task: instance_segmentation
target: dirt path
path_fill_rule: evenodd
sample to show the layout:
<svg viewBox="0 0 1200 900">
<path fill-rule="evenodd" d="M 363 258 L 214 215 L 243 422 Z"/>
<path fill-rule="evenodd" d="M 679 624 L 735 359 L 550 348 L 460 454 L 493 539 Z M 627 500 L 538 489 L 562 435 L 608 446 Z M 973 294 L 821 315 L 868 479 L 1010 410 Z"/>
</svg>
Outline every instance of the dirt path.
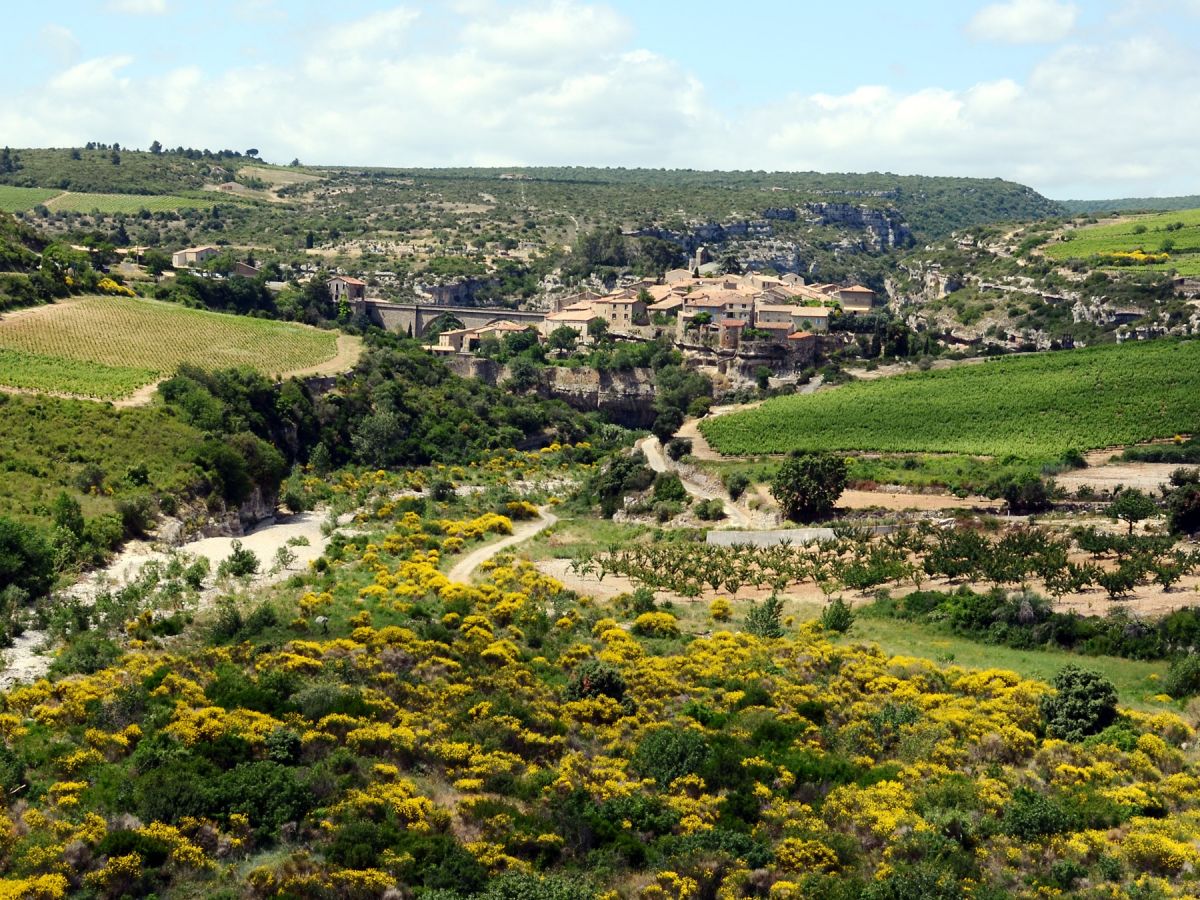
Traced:
<svg viewBox="0 0 1200 900">
<path fill-rule="evenodd" d="M 339 374 L 350 370 L 358 363 L 363 351 L 363 342 L 360 337 L 346 334 L 338 334 L 337 338 L 335 355 L 330 359 L 312 366 L 283 373 L 283 377 L 302 377 Z"/>
<path fill-rule="evenodd" d="M 240 538 L 226 537 L 205 538 L 179 545 L 174 551 L 207 558 L 214 572 L 218 564 L 231 554 L 233 540 L 240 540 L 244 548 L 253 551 L 260 561 L 260 574 L 248 583 L 252 586 L 265 586 L 287 578 L 323 553 L 330 539 L 321 532 L 322 514 L 318 511 L 294 515 L 260 527 Z M 90 604 L 102 589 L 122 586 L 135 579 L 146 563 L 167 560 L 168 553 L 142 541 L 128 545 L 108 567 L 87 575 L 63 594 Z M 14 640 L 13 646 L 3 651 L 4 668 L 0 675 L 0 690 L 6 690 L 16 684 L 44 677 L 54 657 L 43 651 L 49 637 L 45 631 L 28 630 Z M 271 571 L 276 551 L 296 538 L 304 538 L 308 544 L 290 546 L 295 559 L 287 568 L 276 572 Z M 201 606 L 217 593 L 210 587 L 201 595 Z"/>
<path fill-rule="evenodd" d="M 450 581 L 469 583 L 473 574 L 482 563 L 499 553 L 531 537 L 556 523 L 559 519 L 544 506 L 539 510 L 541 517 L 535 520 L 522 523 L 515 528 L 513 534 L 493 543 L 487 544 L 472 551 L 457 562 L 447 575 Z"/>
<path fill-rule="evenodd" d="M 1004 505 L 1002 501 L 978 496 L 970 496 L 962 498 L 946 493 L 935 494 L 875 491 L 845 490 L 837 501 L 837 507 L 853 510 L 879 508 L 895 511 L 913 510 L 924 511 L 937 511 L 947 509 L 980 509 L 1001 510 Z"/>
<path fill-rule="evenodd" d="M 1068 471 L 1055 476 L 1055 481 L 1060 487 L 1073 492 L 1084 486 L 1100 491 L 1110 491 L 1119 486 L 1135 488 L 1149 492 L 1157 492 L 1160 486 L 1168 484 L 1171 473 L 1180 468 L 1180 464 L 1170 463 L 1108 462 L 1112 458 L 1120 456 L 1121 448 L 1092 451 L 1084 456 L 1088 463 L 1088 468 Z"/>
<path fill-rule="evenodd" d="M 685 490 L 692 496 L 702 500 L 718 500 L 722 503 L 726 518 L 736 527 L 751 528 L 756 527 L 750 515 L 729 499 L 725 492 L 701 483 L 688 475 L 686 471 L 669 461 L 662 452 L 658 437 L 650 436 L 637 442 L 636 447 L 643 452 L 651 469 L 656 472 L 673 472 L 679 476 Z"/>
<path fill-rule="evenodd" d="M 730 457 L 724 457 L 710 446 L 699 428 L 702 418 L 688 418 L 676 433 L 679 437 L 688 439 L 692 441 L 692 450 L 690 455 L 696 459 L 708 461 L 718 461 Z M 705 418 L 712 418 L 756 408 L 762 404 L 762 400 L 744 404 L 735 404 L 712 407 Z"/>
</svg>

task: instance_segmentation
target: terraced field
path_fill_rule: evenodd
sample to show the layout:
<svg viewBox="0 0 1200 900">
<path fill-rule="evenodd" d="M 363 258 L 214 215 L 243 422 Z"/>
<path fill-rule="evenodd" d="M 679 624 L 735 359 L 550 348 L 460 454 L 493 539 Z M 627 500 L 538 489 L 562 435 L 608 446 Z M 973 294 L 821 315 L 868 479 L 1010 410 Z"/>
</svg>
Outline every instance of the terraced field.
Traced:
<svg viewBox="0 0 1200 900">
<path fill-rule="evenodd" d="M 91 297 L 26 311 L 0 318 L 0 385 L 21 389 L 77 395 L 99 399 L 118 399 L 174 371 L 180 364 L 189 363 L 212 368 L 247 366 L 266 374 L 282 374 L 315 366 L 336 356 L 336 334 L 293 324 L 207 312 L 149 300 L 105 297 Z"/>
<path fill-rule="evenodd" d="M 1073 236 L 1070 240 L 1053 242 L 1042 248 L 1047 256 L 1059 260 L 1074 258 L 1091 259 L 1140 250 L 1148 254 L 1167 253 L 1167 260 L 1142 267 L 1154 270 L 1174 269 L 1185 275 L 1200 275 L 1200 208 L 1149 215 L 1133 216 L 1112 224 L 1100 224 L 1066 232 Z"/>
<path fill-rule="evenodd" d="M 144 208 L 154 212 L 170 211 L 185 208 L 211 208 L 215 199 L 165 195 L 119 194 L 107 193 L 79 193 L 47 188 L 31 188 L 0 185 L 0 211 L 13 212 L 27 211 L 41 203 L 53 211 L 91 212 L 96 209 L 105 214 L 125 213 L 133 214 Z"/>
<path fill-rule="evenodd" d="M 848 384 L 826 393 L 773 399 L 754 409 L 706 420 L 699 426 L 712 447 L 722 453 L 740 455 L 787 452 L 794 449 L 900 452 L 947 452 L 1037 460 L 1055 459 L 1069 449 L 1088 450 L 1193 431 L 1200 422 L 1200 341 L 1151 343 L 1110 346 L 991 361 L 984 364 Z"/>
</svg>

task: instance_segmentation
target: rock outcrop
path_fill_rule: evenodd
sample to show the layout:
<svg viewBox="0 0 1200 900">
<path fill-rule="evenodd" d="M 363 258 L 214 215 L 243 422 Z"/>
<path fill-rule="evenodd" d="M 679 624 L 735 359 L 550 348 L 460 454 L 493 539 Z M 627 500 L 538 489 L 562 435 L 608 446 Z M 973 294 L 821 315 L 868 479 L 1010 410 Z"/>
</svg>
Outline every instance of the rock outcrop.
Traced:
<svg viewBox="0 0 1200 900">
<path fill-rule="evenodd" d="M 858 204 L 818 202 L 806 204 L 804 209 L 816 217 L 820 225 L 827 226 L 831 225 L 866 232 L 872 249 L 879 250 L 908 247 L 914 243 L 912 232 L 898 211 L 891 209 L 882 209 Z"/>
</svg>

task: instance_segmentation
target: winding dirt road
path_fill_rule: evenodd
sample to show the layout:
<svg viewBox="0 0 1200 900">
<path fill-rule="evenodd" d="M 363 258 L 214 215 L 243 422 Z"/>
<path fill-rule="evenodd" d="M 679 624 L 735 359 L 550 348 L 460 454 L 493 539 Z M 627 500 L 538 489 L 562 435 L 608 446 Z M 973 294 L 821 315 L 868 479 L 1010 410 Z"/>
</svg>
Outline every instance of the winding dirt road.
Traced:
<svg viewBox="0 0 1200 900">
<path fill-rule="evenodd" d="M 513 534 L 493 543 L 487 544 L 476 549 L 457 562 L 447 575 L 450 581 L 469 583 L 473 574 L 482 563 L 499 553 L 530 538 L 536 534 L 557 523 L 558 519 L 547 507 L 539 508 L 540 519 L 522 523 L 514 528 Z"/>
<path fill-rule="evenodd" d="M 747 513 L 730 500 L 724 491 L 705 485 L 690 477 L 686 470 L 671 464 L 664 455 L 658 437 L 650 436 L 639 440 L 635 446 L 642 451 L 646 458 L 648 466 L 655 472 L 672 472 L 679 476 L 685 490 L 694 497 L 701 500 L 718 500 L 722 503 L 726 518 L 736 527 L 751 528 L 757 527 Z"/>
</svg>

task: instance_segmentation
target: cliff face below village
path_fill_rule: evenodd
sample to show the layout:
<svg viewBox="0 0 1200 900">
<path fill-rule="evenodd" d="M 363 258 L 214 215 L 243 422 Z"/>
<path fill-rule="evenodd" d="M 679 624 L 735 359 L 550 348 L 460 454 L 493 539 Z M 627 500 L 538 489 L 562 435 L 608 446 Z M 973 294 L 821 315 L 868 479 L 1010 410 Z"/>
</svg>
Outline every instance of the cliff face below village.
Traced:
<svg viewBox="0 0 1200 900">
<path fill-rule="evenodd" d="M 655 394 L 653 370 L 637 369 L 622 371 L 601 371 L 588 367 L 571 368 L 548 366 L 539 370 L 539 382 L 536 389 L 539 396 L 562 400 L 572 407 L 582 411 L 600 411 L 606 413 L 611 420 L 630 427 L 648 427 L 654 420 L 653 402 Z M 446 361 L 449 368 L 460 376 L 477 378 L 492 384 L 500 384 L 511 376 L 509 369 L 490 360 L 466 357 L 454 357 Z"/>
</svg>

